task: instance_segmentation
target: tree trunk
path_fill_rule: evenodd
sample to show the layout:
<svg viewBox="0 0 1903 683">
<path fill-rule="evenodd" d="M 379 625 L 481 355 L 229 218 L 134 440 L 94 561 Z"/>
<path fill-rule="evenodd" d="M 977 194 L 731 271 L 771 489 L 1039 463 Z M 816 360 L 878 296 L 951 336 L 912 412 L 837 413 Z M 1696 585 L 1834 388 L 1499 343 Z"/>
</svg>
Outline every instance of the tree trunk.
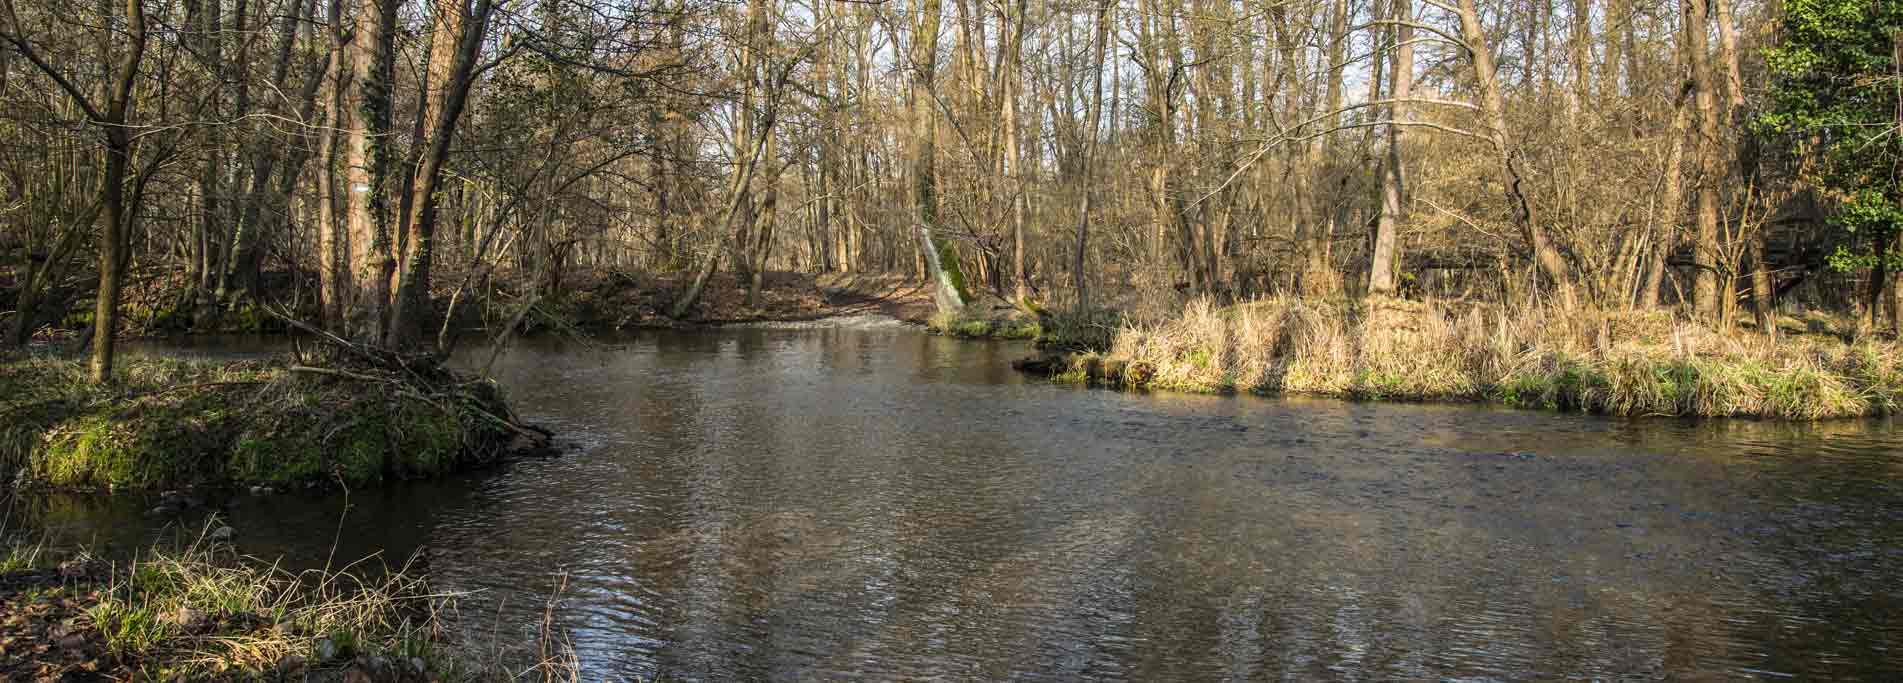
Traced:
<svg viewBox="0 0 1903 683">
<path fill-rule="evenodd" d="M 1102 110 L 1102 79 L 1112 19 L 1110 15 L 1114 6 L 1113 0 L 1099 0 L 1094 45 L 1094 63 L 1088 136 L 1083 142 L 1079 175 L 1080 211 L 1073 258 L 1072 271 L 1073 286 L 1076 291 L 1078 313 L 1087 313 L 1090 306 L 1088 280 L 1085 268 L 1091 217 L 1095 196 L 1091 180 L 1100 129 Z"/>
<path fill-rule="evenodd" d="M 1719 206 L 1718 185 L 1725 175 L 1719 156 L 1719 119 L 1716 78 L 1707 50 L 1708 11 L 1705 0 L 1682 0 L 1683 20 L 1681 31 L 1686 41 L 1686 51 L 1696 94 L 1695 100 L 1698 116 L 1697 144 L 1699 181 L 1696 191 L 1696 232 L 1693 258 L 1697 269 L 1694 280 L 1694 302 L 1700 314 L 1715 321 L 1723 312 L 1718 268 L 1719 236 Z"/>
<path fill-rule="evenodd" d="M 94 201 L 61 232 L 44 260 L 34 267 L 29 260 L 29 270 L 19 285 L 12 326 L 3 345 L 23 347 L 29 343 L 38 326 L 40 297 L 58 277 L 62 267 L 85 236 L 90 234 L 89 228 L 97 221 L 103 209 L 103 201 Z"/>
<path fill-rule="evenodd" d="M 1407 126 L 1390 124 L 1387 130 L 1387 156 L 1382 177 L 1382 211 L 1378 220 L 1371 258 L 1369 293 L 1390 295 L 1396 290 L 1395 271 L 1398 260 L 1398 233 L 1404 220 L 1405 179 L 1403 150 L 1406 142 Z M 1403 123 L 1409 120 L 1408 100 L 1412 95 L 1413 49 L 1411 44 L 1413 29 L 1407 24 L 1414 20 L 1410 0 L 1394 0 L 1393 15 L 1400 23 L 1394 29 L 1390 71 L 1392 104 L 1389 116 L 1394 122 Z"/>
<path fill-rule="evenodd" d="M 1021 62 L 1023 41 L 1027 26 L 1025 19 L 1027 0 L 1017 0 L 1011 7 L 1011 30 L 1009 46 L 1004 48 L 1001 103 L 1003 123 L 1004 150 L 1002 154 L 1011 201 L 1013 302 L 1022 307 L 1029 307 L 1030 302 L 1025 233 L 1026 225 L 1026 192 L 1019 146 L 1018 106 L 1023 88 Z"/>
<path fill-rule="evenodd" d="M 139 67 L 147 41 L 147 22 L 141 0 L 125 0 L 125 13 L 129 40 L 115 73 L 115 86 L 101 125 L 106 141 L 106 157 L 103 179 L 105 224 L 99 235 L 99 284 L 95 301 L 90 378 L 94 384 L 108 383 L 112 377 L 123 273 L 130 259 L 123 252 L 128 246 L 124 235 L 133 207 L 127 205 L 125 190 L 126 171 L 131 159 L 133 141 L 128 125 Z"/>
<path fill-rule="evenodd" d="M 1569 309 L 1575 305 L 1570 276 L 1564 260 L 1555 247 L 1551 245 L 1535 209 L 1522 188 L 1523 178 L 1511 138 L 1507 133 L 1504 99 L 1496 75 L 1492 53 L 1479 20 L 1475 0 L 1459 0 L 1459 12 L 1462 28 L 1462 36 L 1467 45 L 1482 97 L 1482 109 L 1486 116 L 1490 135 L 1499 158 L 1508 203 L 1516 213 L 1516 223 L 1532 251 L 1535 263 L 1552 282 L 1560 305 Z"/>
<path fill-rule="evenodd" d="M 1663 178 L 1663 188 L 1659 202 L 1662 218 L 1655 227 L 1652 258 L 1645 284 L 1639 296 L 1639 306 L 1656 309 L 1661 306 L 1662 285 L 1668 266 L 1669 257 L 1679 243 L 1680 227 L 1679 220 L 1682 208 L 1682 166 L 1684 139 L 1689 126 L 1688 96 L 1692 90 L 1688 82 L 1675 102 Z"/>
<path fill-rule="evenodd" d="M 934 109 L 937 36 L 940 23 L 941 5 L 939 0 L 921 0 L 913 34 L 912 77 L 913 118 L 916 138 L 913 156 L 913 197 L 915 204 L 915 222 L 920 248 L 927 270 L 926 276 L 934 283 L 934 299 L 939 313 L 953 315 L 961 311 L 969 298 L 956 255 L 948 241 L 934 236 L 933 230 L 937 228 L 937 186 L 935 166 L 937 118 Z"/>
<path fill-rule="evenodd" d="M 346 328 L 352 338 L 374 343 L 381 342 L 388 324 L 390 281 L 394 268 L 390 197 L 391 173 L 395 26 L 398 0 L 362 0 L 355 34 L 352 43 L 356 76 L 346 148 L 347 216 L 351 266 L 347 293 Z"/>
<path fill-rule="evenodd" d="M 431 264 L 434 254 L 438 190 L 453 138 L 471 90 L 474 67 L 493 6 L 493 0 L 477 0 L 473 13 L 465 17 L 462 3 L 451 0 L 438 0 L 435 10 L 443 15 L 436 30 L 449 33 L 449 37 L 432 41 L 433 54 L 430 64 L 432 89 L 425 101 L 425 114 L 429 122 L 428 142 L 413 181 L 406 247 L 394 297 L 387 342 L 396 348 L 419 343 L 430 311 Z"/>
<path fill-rule="evenodd" d="M 328 90 L 325 96 L 325 125 L 320 129 L 317 151 L 318 249 L 319 301 L 322 320 L 325 328 L 343 333 L 350 272 L 350 240 L 338 212 L 341 199 L 338 195 L 336 167 L 339 154 L 339 134 L 348 126 L 347 95 L 353 80 L 353 70 L 349 62 L 349 43 L 354 35 L 343 31 L 343 7 L 346 0 L 331 0 L 327 10 L 327 22 L 331 43 L 326 67 Z"/>
</svg>

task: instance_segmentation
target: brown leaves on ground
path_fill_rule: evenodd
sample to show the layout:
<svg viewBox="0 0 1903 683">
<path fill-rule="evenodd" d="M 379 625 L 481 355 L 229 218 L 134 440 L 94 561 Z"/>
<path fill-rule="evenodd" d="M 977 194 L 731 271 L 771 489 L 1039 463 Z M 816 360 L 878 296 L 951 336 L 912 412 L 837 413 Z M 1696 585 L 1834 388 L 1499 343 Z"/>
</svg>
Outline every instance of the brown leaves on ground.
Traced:
<svg viewBox="0 0 1903 683">
<path fill-rule="evenodd" d="M 42 569 L 0 574 L 0 678 L 9 681 L 100 681 L 133 679 L 135 672 L 108 652 L 105 638 L 96 628 L 86 610 L 100 599 L 99 589 L 88 577 L 69 577 L 56 570 Z"/>
</svg>

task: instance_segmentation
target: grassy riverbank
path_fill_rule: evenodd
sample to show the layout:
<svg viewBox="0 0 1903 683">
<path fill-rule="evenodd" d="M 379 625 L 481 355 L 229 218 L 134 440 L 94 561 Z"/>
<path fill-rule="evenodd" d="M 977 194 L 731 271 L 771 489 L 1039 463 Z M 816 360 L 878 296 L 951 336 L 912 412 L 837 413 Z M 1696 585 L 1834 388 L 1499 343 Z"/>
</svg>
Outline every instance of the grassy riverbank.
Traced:
<svg viewBox="0 0 1903 683">
<path fill-rule="evenodd" d="M 39 546 L 13 545 L 0 558 L 0 677 L 9 680 L 300 680 L 353 682 L 575 680 L 574 652 L 547 618 L 535 638 L 510 637 L 511 643 L 469 643 L 452 636 L 456 595 L 433 590 L 418 573 L 384 567 L 295 573 L 235 553 L 229 545 L 202 536 L 177 549 L 151 549 L 129 563 L 107 563 L 77 552 L 61 557 Z"/>
<path fill-rule="evenodd" d="M 1872 338 L 1841 322 L 1822 317 L 1781 319 L 1776 334 L 1737 330 L 1723 332 L 1661 312 L 1559 312 L 1479 304 L 1378 299 L 1320 302 L 1281 297 L 1227 308 L 1194 301 L 1178 317 L 1155 324 L 1125 324 L 1105 352 L 1078 355 L 1037 367 L 1065 380 L 1197 392 L 1291 393 L 1369 400 L 1497 402 L 1510 405 L 1617 415 L 1722 416 L 1808 420 L 1893 413 L 1903 404 L 1903 354 L 1894 342 Z"/>
<path fill-rule="evenodd" d="M 330 357 L 227 362 L 129 357 L 122 360 L 117 382 L 105 387 L 89 384 L 82 361 L 20 356 L 0 361 L 0 472 L 26 483 L 76 489 L 151 489 L 207 484 L 296 484 L 337 481 L 353 484 L 433 476 L 494 461 L 503 454 L 519 431 L 493 383 L 469 379 L 433 365 L 418 365 L 399 370 L 351 360 L 338 351 Z"/>
</svg>

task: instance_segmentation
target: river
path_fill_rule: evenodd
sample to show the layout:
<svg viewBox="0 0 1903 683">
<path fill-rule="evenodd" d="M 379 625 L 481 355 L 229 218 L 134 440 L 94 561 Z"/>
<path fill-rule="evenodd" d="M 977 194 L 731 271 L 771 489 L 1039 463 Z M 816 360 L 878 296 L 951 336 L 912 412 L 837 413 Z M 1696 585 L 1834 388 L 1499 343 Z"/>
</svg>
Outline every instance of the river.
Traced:
<svg viewBox="0 0 1903 683">
<path fill-rule="evenodd" d="M 462 591 L 464 619 L 499 633 L 531 633 L 560 574 L 568 577 L 555 618 L 570 632 L 590 681 L 666 675 L 670 680 L 943 679 L 1487 679 L 1901 677 L 1903 664 L 1903 434 L 1885 420 L 1796 425 L 1742 421 L 1618 420 L 1491 408 L 1129 393 L 1051 385 L 1010 370 L 1027 345 L 942 339 L 898 325 L 647 333 L 602 342 L 521 341 L 494 365 L 520 412 L 579 445 L 565 456 L 442 481 L 351 492 L 237 498 L 222 506 L 244 552 L 301 566 L 416 555 L 439 588 Z M 14 524 L 107 549 L 149 543 L 174 521 L 144 515 L 144 501 L 42 496 L 14 503 Z M 158 353 L 245 353 L 246 344 L 216 343 Z M 458 362 L 481 365 L 488 352 L 471 351 Z"/>
</svg>

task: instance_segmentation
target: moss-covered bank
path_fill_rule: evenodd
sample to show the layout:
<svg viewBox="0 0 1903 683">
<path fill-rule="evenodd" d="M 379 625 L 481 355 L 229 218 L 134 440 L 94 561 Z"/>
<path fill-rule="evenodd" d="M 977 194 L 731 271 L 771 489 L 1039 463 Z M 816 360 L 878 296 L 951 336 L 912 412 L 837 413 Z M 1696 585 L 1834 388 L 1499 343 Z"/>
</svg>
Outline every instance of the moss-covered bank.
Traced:
<svg viewBox="0 0 1903 683">
<path fill-rule="evenodd" d="M 1096 309 L 1082 312 L 1067 308 L 1052 310 L 1035 303 L 1018 306 L 986 293 L 956 315 L 935 313 L 925 321 L 928 330 L 936 334 L 967 339 L 1032 340 L 1041 348 L 1077 351 L 1108 348 L 1121 324 L 1122 314 L 1112 309 Z"/>
<path fill-rule="evenodd" d="M 342 358 L 302 362 L 289 358 L 227 362 L 148 358 L 124 358 L 117 383 L 102 388 L 90 385 L 80 361 L 17 356 L 0 364 L 0 472 L 23 483 L 82 489 L 151 489 L 206 484 L 288 484 L 340 481 L 351 485 L 434 476 L 495 461 L 519 432 L 497 388 L 491 382 L 468 379 L 438 367 L 421 365 L 394 371 Z"/>
<path fill-rule="evenodd" d="M 1517 309 L 1461 302 L 1420 302 L 1377 298 L 1352 301 L 1266 300 L 1228 308 L 1195 301 L 1176 318 L 1151 324 L 1124 324 L 1107 351 L 1053 356 L 1020 362 L 1020 369 L 1072 382 L 1199 392 L 1291 393 L 1367 400 L 1499 402 L 1507 405 L 1628 416 L 1744 417 L 1805 420 L 1891 414 L 1903 406 L 1903 355 L 1894 341 L 1881 340 L 1828 320 L 1784 318 L 1775 334 L 1743 330 L 1722 331 L 1663 312 L 1608 312 Z"/>
</svg>

